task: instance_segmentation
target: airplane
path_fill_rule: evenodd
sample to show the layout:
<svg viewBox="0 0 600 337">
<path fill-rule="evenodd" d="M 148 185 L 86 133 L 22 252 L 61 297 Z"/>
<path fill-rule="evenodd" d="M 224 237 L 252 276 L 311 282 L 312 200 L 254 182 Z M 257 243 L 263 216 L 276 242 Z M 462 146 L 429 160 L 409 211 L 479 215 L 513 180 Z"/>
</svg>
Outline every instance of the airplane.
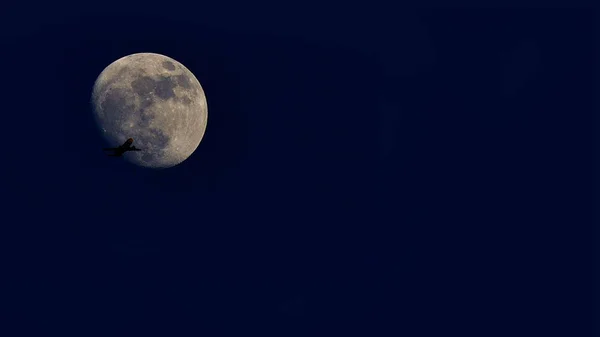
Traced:
<svg viewBox="0 0 600 337">
<path fill-rule="evenodd" d="M 113 153 L 107 155 L 110 156 L 121 157 L 125 152 L 130 151 L 141 151 L 141 149 L 139 149 L 134 146 L 132 146 L 133 140 L 133 138 L 129 138 L 123 144 L 116 148 L 105 148 L 102 150 L 107 151 L 113 151 Z"/>
</svg>

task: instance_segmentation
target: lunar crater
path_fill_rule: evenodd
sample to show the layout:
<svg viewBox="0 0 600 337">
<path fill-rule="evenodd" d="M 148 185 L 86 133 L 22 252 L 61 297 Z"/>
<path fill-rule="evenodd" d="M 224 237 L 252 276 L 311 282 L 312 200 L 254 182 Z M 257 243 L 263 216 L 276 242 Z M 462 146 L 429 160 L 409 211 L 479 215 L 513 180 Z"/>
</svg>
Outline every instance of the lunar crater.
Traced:
<svg viewBox="0 0 600 337">
<path fill-rule="evenodd" d="M 131 87 L 137 95 L 144 96 L 150 94 L 154 89 L 155 85 L 154 80 L 148 76 L 143 76 L 132 81 L 131 83 Z"/>
<path fill-rule="evenodd" d="M 177 68 L 175 66 L 172 62 L 168 61 L 164 61 L 163 60 L 162 65 L 166 70 L 173 71 Z"/>
<path fill-rule="evenodd" d="M 176 75 L 175 78 L 178 85 L 186 89 L 190 89 L 192 86 L 190 79 L 189 80 L 188 76 L 181 74 L 183 75 Z"/>
<path fill-rule="evenodd" d="M 162 77 L 161 79 L 156 82 L 155 89 L 156 96 L 164 100 L 170 99 L 175 97 L 174 89 L 177 85 L 169 78 L 167 77 Z"/>
<path fill-rule="evenodd" d="M 189 97 L 185 96 L 184 95 L 181 99 L 182 103 L 186 105 L 190 105 L 192 102 L 192 101 Z"/>
</svg>

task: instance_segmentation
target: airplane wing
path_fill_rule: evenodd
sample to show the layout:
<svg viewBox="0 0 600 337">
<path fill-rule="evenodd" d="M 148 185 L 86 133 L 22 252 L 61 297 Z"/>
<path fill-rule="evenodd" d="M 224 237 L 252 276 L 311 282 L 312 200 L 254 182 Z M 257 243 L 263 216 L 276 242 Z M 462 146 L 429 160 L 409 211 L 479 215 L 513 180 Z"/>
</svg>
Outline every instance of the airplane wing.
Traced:
<svg viewBox="0 0 600 337">
<path fill-rule="evenodd" d="M 120 157 L 122 156 L 124 151 L 119 147 L 115 148 L 103 148 L 103 150 L 108 151 L 112 151 L 107 153 L 108 156 L 113 156 Z"/>
<path fill-rule="evenodd" d="M 140 151 L 142 150 L 133 146 L 130 148 L 130 151 Z"/>
</svg>

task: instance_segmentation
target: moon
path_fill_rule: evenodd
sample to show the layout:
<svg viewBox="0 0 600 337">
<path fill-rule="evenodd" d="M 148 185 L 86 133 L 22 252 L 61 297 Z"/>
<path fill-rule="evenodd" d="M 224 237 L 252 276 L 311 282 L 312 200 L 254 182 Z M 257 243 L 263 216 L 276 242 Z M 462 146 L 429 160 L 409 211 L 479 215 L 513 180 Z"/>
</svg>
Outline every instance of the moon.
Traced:
<svg viewBox="0 0 600 337">
<path fill-rule="evenodd" d="M 207 103 L 203 88 L 192 72 L 179 62 L 169 57 L 154 53 L 136 53 L 121 58 L 108 65 L 95 80 L 91 97 L 91 103 L 96 123 L 103 137 L 113 147 L 123 144 L 129 138 L 133 138 L 135 147 L 143 150 L 138 152 L 132 151 L 123 154 L 126 160 L 139 166 L 158 169 L 172 167 L 186 160 L 198 147 L 204 135 L 207 124 Z"/>
</svg>

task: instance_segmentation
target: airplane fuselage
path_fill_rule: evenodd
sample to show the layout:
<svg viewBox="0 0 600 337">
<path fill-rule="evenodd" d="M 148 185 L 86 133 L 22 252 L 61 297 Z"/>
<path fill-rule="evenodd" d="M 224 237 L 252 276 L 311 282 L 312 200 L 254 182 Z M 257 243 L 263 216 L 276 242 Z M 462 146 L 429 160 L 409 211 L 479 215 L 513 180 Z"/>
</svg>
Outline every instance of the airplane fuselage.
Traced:
<svg viewBox="0 0 600 337">
<path fill-rule="evenodd" d="M 132 146 L 133 140 L 133 138 L 128 138 L 123 144 L 118 147 L 114 148 L 106 148 L 103 150 L 112 151 L 114 152 L 108 156 L 122 156 L 125 152 L 130 151 L 139 151 L 141 150 L 136 148 Z"/>
<path fill-rule="evenodd" d="M 133 142 L 133 138 L 130 138 L 126 140 L 126 142 L 122 145 L 120 145 L 124 148 L 128 148 L 126 149 L 130 148 Z"/>
</svg>

